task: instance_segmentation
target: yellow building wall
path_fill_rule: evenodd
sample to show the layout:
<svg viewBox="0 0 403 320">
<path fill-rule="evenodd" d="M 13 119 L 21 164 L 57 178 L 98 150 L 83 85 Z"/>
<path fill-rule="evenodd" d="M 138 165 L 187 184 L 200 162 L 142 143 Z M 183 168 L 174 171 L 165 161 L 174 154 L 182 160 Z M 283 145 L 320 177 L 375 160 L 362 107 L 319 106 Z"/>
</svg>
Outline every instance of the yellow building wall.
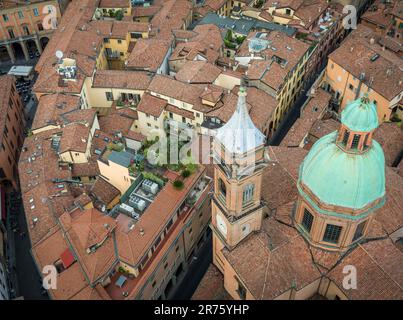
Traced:
<svg viewBox="0 0 403 320">
<path fill-rule="evenodd" d="M 104 43 L 104 47 L 110 49 L 114 51 L 118 51 L 119 53 L 123 53 L 123 57 L 122 55 L 119 56 L 120 60 L 126 60 L 128 56 L 128 47 L 130 40 L 129 34 L 127 34 L 125 39 L 109 38 L 109 42 Z"/>
<path fill-rule="evenodd" d="M 118 204 L 120 200 L 120 195 L 116 196 L 107 206 L 107 209 L 110 210 Z"/>
<path fill-rule="evenodd" d="M 237 294 L 238 285 L 237 278 L 242 284 L 246 290 L 246 300 L 255 300 L 255 298 L 251 293 L 244 283 L 242 281 L 237 275 L 235 271 L 228 262 L 225 264 L 224 283 L 224 287 L 234 300 L 240 300 L 240 297 L 238 293 Z"/>
<path fill-rule="evenodd" d="M 163 130 L 164 128 L 164 113 L 162 112 L 160 116 L 155 119 L 154 116 L 148 115 L 142 112 L 138 112 L 138 116 L 139 118 L 137 123 L 138 127 L 138 131 L 142 134 L 147 137 L 149 137 L 153 134 L 157 134 L 158 130 Z"/>
<path fill-rule="evenodd" d="M 59 155 L 61 161 L 71 163 L 84 163 L 88 162 L 88 159 L 86 153 L 71 151 L 67 152 L 65 152 Z"/>
<path fill-rule="evenodd" d="M 155 92 L 151 92 L 151 94 L 165 100 L 171 105 L 175 106 L 181 109 L 189 111 L 193 113 L 195 118 L 194 120 L 187 118 L 186 122 L 191 124 L 195 126 L 201 125 L 202 124 L 204 120 L 204 114 L 193 109 L 193 105 L 164 95 L 159 94 Z M 173 118 L 175 121 L 182 122 L 182 116 L 173 113 L 174 118 Z M 166 117 L 170 117 L 167 115 L 170 113 L 166 112 Z M 199 115 L 198 117 L 196 113 L 200 114 Z"/>
<path fill-rule="evenodd" d="M 92 88 L 92 81 L 85 81 L 85 89 L 83 90 L 86 96 L 87 103 L 89 108 L 95 108 L 98 110 L 104 108 L 108 109 L 104 111 L 100 110 L 100 114 L 105 114 L 109 112 L 109 109 L 112 105 L 113 101 L 108 101 L 106 97 L 106 92 L 112 92 L 113 100 L 116 101 L 120 98 L 122 93 L 137 95 L 142 96 L 145 90 L 135 90 L 123 88 Z"/>
<path fill-rule="evenodd" d="M 339 92 L 339 96 L 341 111 L 350 102 L 354 101 L 356 96 L 356 91 L 359 85 L 359 79 L 355 77 L 341 66 L 334 62 L 333 60 L 329 59 L 326 71 L 326 81 L 335 92 Z M 391 111 L 390 107 L 395 101 L 390 101 L 374 90 L 369 88 L 366 84 L 362 83 L 360 90 L 359 97 L 366 93 L 367 93 L 371 101 L 375 101 L 377 106 L 378 118 L 380 122 L 387 121 L 390 119 Z M 349 88 L 349 84 L 353 85 L 354 91 Z"/>
<path fill-rule="evenodd" d="M 33 130 L 32 129 L 32 133 L 33 135 L 46 131 L 58 128 L 60 128 L 60 126 L 50 125 L 47 126 Z"/>
<path fill-rule="evenodd" d="M 98 165 L 100 172 L 101 176 L 103 176 L 110 183 L 118 189 L 123 195 L 127 190 L 131 186 L 133 178 L 130 176 L 128 168 L 119 165 L 113 162 L 109 161 L 109 165 L 98 159 Z"/>
<path fill-rule="evenodd" d="M 151 19 L 149 17 L 145 16 L 143 17 L 138 17 L 134 18 L 134 21 L 137 22 L 142 22 L 147 23 L 151 21 Z"/>
<path fill-rule="evenodd" d="M 222 87 L 229 90 L 232 90 L 235 86 L 240 85 L 241 81 L 241 79 L 233 76 L 221 73 L 214 82 L 214 84 Z"/>
</svg>

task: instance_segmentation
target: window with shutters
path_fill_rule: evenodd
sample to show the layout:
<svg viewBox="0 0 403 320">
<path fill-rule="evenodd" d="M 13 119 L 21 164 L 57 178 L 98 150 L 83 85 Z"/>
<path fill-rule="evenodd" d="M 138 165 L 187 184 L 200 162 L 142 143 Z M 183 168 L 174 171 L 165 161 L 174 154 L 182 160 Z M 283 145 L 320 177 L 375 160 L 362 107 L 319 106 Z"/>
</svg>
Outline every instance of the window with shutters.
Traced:
<svg viewBox="0 0 403 320">
<path fill-rule="evenodd" d="M 324 234 L 323 241 L 325 241 L 331 243 L 338 243 L 339 239 L 342 229 L 342 227 L 340 226 L 329 224 L 326 227 L 326 229 Z"/>
<path fill-rule="evenodd" d="M 312 226 L 314 217 L 313 216 L 305 207 L 303 218 L 301 223 L 305 230 L 309 233 L 310 233 Z"/>
</svg>

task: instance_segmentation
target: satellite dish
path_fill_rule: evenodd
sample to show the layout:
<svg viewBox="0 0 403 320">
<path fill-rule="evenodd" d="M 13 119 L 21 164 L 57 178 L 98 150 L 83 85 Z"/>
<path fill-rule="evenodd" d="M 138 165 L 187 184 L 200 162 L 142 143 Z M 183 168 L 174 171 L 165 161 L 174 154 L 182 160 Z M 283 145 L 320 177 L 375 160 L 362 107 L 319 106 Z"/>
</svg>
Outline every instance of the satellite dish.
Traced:
<svg viewBox="0 0 403 320">
<path fill-rule="evenodd" d="M 56 51 L 56 56 L 59 60 L 63 58 L 63 52 L 59 50 Z"/>
</svg>

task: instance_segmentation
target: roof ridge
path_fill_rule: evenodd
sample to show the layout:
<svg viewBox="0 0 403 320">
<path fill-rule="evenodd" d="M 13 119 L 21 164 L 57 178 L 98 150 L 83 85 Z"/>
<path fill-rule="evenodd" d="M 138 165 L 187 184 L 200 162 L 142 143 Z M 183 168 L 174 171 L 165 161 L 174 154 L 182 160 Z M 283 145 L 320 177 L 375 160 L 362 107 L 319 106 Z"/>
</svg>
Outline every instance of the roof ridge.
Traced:
<svg viewBox="0 0 403 320">
<path fill-rule="evenodd" d="M 261 300 L 263 300 L 263 298 L 266 286 L 267 281 L 268 271 L 271 260 L 271 251 L 268 256 L 266 269 L 265 272 L 264 280 L 261 296 Z M 260 242 L 260 239 L 259 240 Z"/>
</svg>

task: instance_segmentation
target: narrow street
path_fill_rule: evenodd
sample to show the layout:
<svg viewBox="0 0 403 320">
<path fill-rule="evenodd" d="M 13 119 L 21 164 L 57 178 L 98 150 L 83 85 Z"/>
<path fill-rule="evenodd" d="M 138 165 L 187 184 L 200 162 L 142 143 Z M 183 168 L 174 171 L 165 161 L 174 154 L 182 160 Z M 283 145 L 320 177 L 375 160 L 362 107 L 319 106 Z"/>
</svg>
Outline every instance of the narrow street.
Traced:
<svg viewBox="0 0 403 320">
<path fill-rule="evenodd" d="M 28 300 L 34 299 L 39 300 L 47 299 L 47 296 L 41 295 L 41 280 L 31 254 L 31 248 L 23 206 L 21 200 L 13 197 L 11 204 L 9 207 L 8 217 L 12 226 L 9 231 L 8 251 L 9 255 L 9 268 L 12 273 L 10 281 L 12 281 L 14 290 L 14 298 L 21 297 Z"/>
<path fill-rule="evenodd" d="M 8 232 L 7 253 L 9 264 L 9 279 L 12 285 L 12 298 L 16 298 L 21 297 L 25 299 L 47 299 L 47 296 L 41 295 L 41 280 L 31 254 L 31 246 L 28 234 L 27 225 L 25 217 L 23 204 L 19 193 L 7 193 L 8 201 L 7 213 L 8 221 L 7 226 Z M 26 130 L 30 129 L 37 107 L 37 101 L 33 96 L 25 103 L 22 101 L 26 120 Z M 29 65 L 33 66 L 37 63 L 38 57 L 29 61 L 21 60 L 14 65 Z M 3 64 L 0 65 L 0 70 L 6 72 L 10 69 L 12 65 Z M 36 74 L 31 82 L 31 89 L 37 77 Z"/>
<path fill-rule="evenodd" d="M 188 267 L 188 271 L 176 290 L 172 295 L 172 300 L 189 300 L 192 296 L 212 261 L 212 236 L 211 231 L 209 228 L 208 231 L 207 238 L 203 245 L 199 250 L 196 255 L 197 258 L 192 260 Z"/>
<path fill-rule="evenodd" d="M 304 92 L 290 109 L 288 113 L 285 116 L 283 120 L 274 134 L 268 142 L 269 145 L 273 145 L 276 146 L 280 144 L 282 140 L 285 136 L 296 120 L 299 118 L 300 114 L 300 110 L 302 106 L 308 98 L 305 92 Z"/>
<path fill-rule="evenodd" d="M 269 139 L 268 143 L 269 145 L 278 146 L 286 135 L 292 126 L 295 122 L 300 116 L 300 112 L 301 108 L 307 100 L 308 98 L 307 94 L 326 66 L 324 63 L 322 67 L 312 79 L 316 79 L 310 83 L 305 84 L 305 88 L 301 93 L 299 97 L 296 101 L 294 105 L 293 105 L 285 116 L 283 120 L 280 124 L 278 128 L 271 138 Z"/>
</svg>

